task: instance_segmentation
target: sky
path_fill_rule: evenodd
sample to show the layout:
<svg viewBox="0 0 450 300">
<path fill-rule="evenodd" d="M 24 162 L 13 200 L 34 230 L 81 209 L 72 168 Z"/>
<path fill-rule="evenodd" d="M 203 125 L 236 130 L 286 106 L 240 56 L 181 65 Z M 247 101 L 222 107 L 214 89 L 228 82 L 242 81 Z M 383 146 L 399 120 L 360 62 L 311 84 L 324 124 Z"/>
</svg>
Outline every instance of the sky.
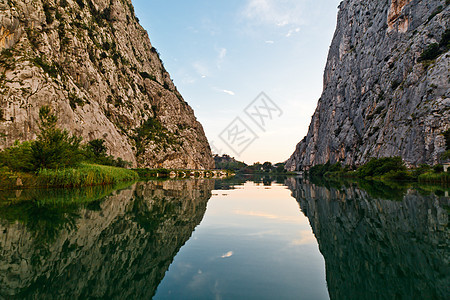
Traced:
<svg viewBox="0 0 450 300">
<path fill-rule="evenodd" d="M 152 45 L 158 49 L 165 67 L 185 100 L 194 110 L 196 117 L 201 122 L 214 154 L 227 154 L 249 164 L 268 161 L 275 163 L 287 160 L 294 151 L 296 145 L 307 133 L 309 124 L 323 89 L 323 73 L 329 48 L 336 25 L 337 8 L 341 0 L 194 0 L 190 1 L 172 0 L 132 0 L 140 24 L 148 31 Z"/>
</svg>

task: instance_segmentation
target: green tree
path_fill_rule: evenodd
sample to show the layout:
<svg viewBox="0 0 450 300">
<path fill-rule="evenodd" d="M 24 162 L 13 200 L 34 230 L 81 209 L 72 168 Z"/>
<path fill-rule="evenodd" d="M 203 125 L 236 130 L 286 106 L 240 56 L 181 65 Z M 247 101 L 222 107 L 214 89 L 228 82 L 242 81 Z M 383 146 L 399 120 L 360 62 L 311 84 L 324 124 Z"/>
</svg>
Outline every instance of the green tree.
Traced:
<svg viewBox="0 0 450 300">
<path fill-rule="evenodd" d="M 6 166 L 12 170 L 19 171 L 26 171 L 24 172 L 30 171 L 34 169 L 32 153 L 31 146 L 32 142 L 25 142 L 21 143 L 17 142 L 13 146 L 6 149 L 0 152 L 0 166 Z"/>
<path fill-rule="evenodd" d="M 262 166 L 265 172 L 270 172 L 272 169 L 272 163 L 270 162 L 264 162 Z"/>
<path fill-rule="evenodd" d="M 436 164 L 433 168 L 434 172 L 437 173 L 442 173 L 444 170 L 443 166 L 439 164 L 437 166 Z"/>
<path fill-rule="evenodd" d="M 285 166 L 285 164 L 283 163 L 279 163 L 275 164 L 276 169 L 276 173 L 286 173 Z"/>
<path fill-rule="evenodd" d="M 120 157 L 116 159 L 113 155 L 107 155 L 108 148 L 107 148 L 105 140 L 101 139 L 94 139 L 83 146 L 83 150 L 84 160 L 88 162 L 102 165 L 106 165 L 125 168 L 131 166 L 130 162 L 125 161 Z"/>
<path fill-rule="evenodd" d="M 105 144 L 105 140 L 101 139 L 93 139 L 95 140 L 90 141 L 87 146 L 88 150 L 96 157 L 98 158 L 101 157 L 106 157 L 107 155 L 107 147 Z"/>
<path fill-rule="evenodd" d="M 364 178 L 365 177 L 370 177 L 381 176 L 388 173 L 392 171 L 395 172 L 406 171 L 406 168 L 403 161 L 402 161 L 401 157 L 386 157 L 384 158 L 372 158 L 369 162 L 362 166 L 358 168 L 357 173 L 358 177 Z"/>
<path fill-rule="evenodd" d="M 75 166 L 81 161 L 82 157 L 80 149 L 81 138 L 71 135 L 66 130 L 62 130 L 56 127 L 57 117 L 53 114 L 48 106 L 44 106 L 40 108 L 39 114 L 40 122 L 39 127 L 41 131 L 36 140 L 31 146 L 34 168 L 36 170 L 44 168 L 55 169 L 53 168 L 70 167 Z"/>
</svg>

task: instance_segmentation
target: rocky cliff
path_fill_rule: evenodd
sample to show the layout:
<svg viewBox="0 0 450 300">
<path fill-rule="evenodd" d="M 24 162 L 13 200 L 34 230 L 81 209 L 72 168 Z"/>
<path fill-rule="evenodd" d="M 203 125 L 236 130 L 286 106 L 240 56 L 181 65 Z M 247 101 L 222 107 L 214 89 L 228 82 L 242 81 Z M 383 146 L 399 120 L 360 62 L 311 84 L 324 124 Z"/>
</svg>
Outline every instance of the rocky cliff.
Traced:
<svg viewBox="0 0 450 300">
<path fill-rule="evenodd" d="M 450 18 L 450 7 L 446 0 L 415 1 L 403 0 L 370 1 L 344 0 L 339 8 L 337 28 L 330 48 L 324 76 L 324 90 L 312 119 L 307 136 L 298 144 L 294 153 L 287 163 L 287 170 L 298 170 L 329 161 L 358 165 L 365 162 L 371 157 L 400 156 L 410 165 L 416 165 L 422 163 L 436 164 L 445 146 L 444 137 L 440 134 L 450 127 L 449 36 L 448 27 Z"/>
<path fill-rule="evenodd" d="M 371 196 L 365 191 L 351 185 L 334 188 L 327 188 L 296 179 L 288 179 L 287 183 L 303 212 L 308 218 L 325 260 L 327 285 L 331 299 L 445 299 L 450 291 L 448 284 L 450 277 L 449 273 L 450 245 L 448 224 L 449 220 L 447 210 L 450 203 L 450 197 L 423 195 L 416 191 L 410 189 L 397 201 L 383 199 Z"/>
<path fill-rule="evenodd" d="M 31 190 L 8 198 L 16 200 L 15 204 L 3 206 L 0 215 L 0 229 L 2 233 L 0 237 L 0 299 L 151 299 L 178 251 L 191 236 L 192 232 L 202 219 L 214 185 L 213 180 L 192 180 L 140 183 L 106 197 L 101 200 L 82 205 L 70 199 L 70 194 L 75 192 L 74 199 L 80 199 L 80 191 L 56 191 L 58 195 L 52 195 L 50 191 L 41 192 L 38 202 L 26 200 Z M 87 190 L 86 194 L 94 194 L 97 189 Z"/>
<path fill-rule="evenodd" d="M 131 0 L 1 0 L 0 8 L 0 149 L 12 145 L 15 140 L 29 140 L 35 138 L 38 132 L 37 123 L 39 108 L 44 105 L 50 105 L 59 118 L 59 126 L 83 137 L 85 141 L 97 138 L 105 139 L 112 155 L 120 157 L 141 167 L 213 168 L 214 164 L 209 145 L 201 125 L 196 119 L 192 110 L 177 90 L 163 65 L 155 48 L 151 45 L 147 33 L 140 25 L 135 15 Z"/>
</svg>

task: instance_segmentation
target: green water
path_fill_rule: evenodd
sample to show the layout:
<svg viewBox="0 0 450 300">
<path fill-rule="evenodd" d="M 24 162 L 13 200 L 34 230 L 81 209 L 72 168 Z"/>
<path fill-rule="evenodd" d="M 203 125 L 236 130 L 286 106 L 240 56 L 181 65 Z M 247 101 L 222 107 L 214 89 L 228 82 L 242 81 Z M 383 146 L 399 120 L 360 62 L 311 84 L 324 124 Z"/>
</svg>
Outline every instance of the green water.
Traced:
<svg viewBox="0 0 450 300">
<path fill-rule="evenodd" d="M 236 177 L 226 181 L 200 180 L 149 182 L 111 188 L 106 187 L 71 190 L 25 190 L 0 193 L 0 298 L 5 299 L 296 299 L 445 299 L 450 294 L 449 243 L 448 217 L 450 205 L 448 191 L 432 188 L 418 188 L 376 185 L 368 183 L 327 183 L 280 177 Z"/>
</svg>

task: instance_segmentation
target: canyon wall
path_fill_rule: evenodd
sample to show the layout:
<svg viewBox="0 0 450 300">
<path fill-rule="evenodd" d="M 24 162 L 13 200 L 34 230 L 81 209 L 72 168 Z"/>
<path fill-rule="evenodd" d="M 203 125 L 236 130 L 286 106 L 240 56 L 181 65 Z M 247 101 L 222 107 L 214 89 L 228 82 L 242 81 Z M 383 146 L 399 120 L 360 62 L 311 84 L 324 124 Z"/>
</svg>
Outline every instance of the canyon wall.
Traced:
<svg viewBox="0 0 450 300">
<path fill-rule="evenodd" d="M 361 165 L 373 157 L 401 156 L 409 166 L 425 163 L 434 164 L 438 162 L 441 154 L 445 149 L 445 142 L 442 133 L 450 128 L 450 89 L 449 78 L 450 56 L 448 52 L 450 48 L 449 32 L 450 8 L 448 1 L 440 0 L 421 1 L 401 0 L 375 1 L 345 0 L 339 6 L 337 26 L 330 49 L 324 75 L 324 90 L 311 121 L 307 135 L 298 145 L 286 165 L 287 170 L 305 170 L 317 164 L 340 162 L 349 165 Z M 427 58 L 422 53 L 430 52 Z"/>
<path fill-rule="evenodd" d="M 139 24 L 130 0 L 9 0 L 0 2 L 0 149 L 10 146 L 17 140 L 21 141 L 35 139 L 38 133 L 38 113 L 41 106 L 50 105 L 59 119 L 59 127 L 67 129 L 87 141 L 100 138 L 105 140 L 111 154 L 131 162 L 133 166 L 146 167 L 189 168 L 199 169 L 213 168 L 214 163 L 209 145 L 201 125 L 196 119 L 193 111 L 177 90 L 159 57 L 159 53 L 151 44 L 147 33 Z"/>
</svg>

